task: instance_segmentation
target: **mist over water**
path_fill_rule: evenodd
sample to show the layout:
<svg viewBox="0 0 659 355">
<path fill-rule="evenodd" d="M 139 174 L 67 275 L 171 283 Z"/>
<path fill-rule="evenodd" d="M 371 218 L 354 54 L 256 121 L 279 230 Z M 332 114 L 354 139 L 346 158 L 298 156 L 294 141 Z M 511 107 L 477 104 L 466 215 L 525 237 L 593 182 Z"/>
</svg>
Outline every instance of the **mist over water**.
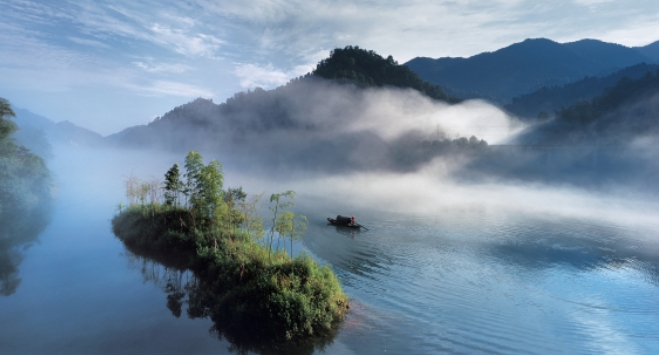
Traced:
<svg viewBox="0 0 659 355">
<path fill-rule="evenodd" d="M 230 130 L 210 141 L 198 131 L 189 133 L 200 140 L 182 142 L 180 148 L 201 150 L 206 162 L 217 158 L 224 166 L 225 188 L 242 186 L 247 193 L 276 193 L 291 189 L 299 193 L 294 210 L 309 217 L 308 231 L 296 248 L 333 267 L 352 303 L 352 311 L 329 343 L 299 352 L 337 354 L 422 353 L 651 354 L 659 350 L 659 204 L 650 178 L 618 179 L 609 168 L 615 152 L 601 154 L 593 171 L 592 151 L 569 147 L 559 151 L 513 151 L 491 146 L 514 141 L 522 127 L 517 120 L 485 102 L 470 101 L 454 106 L 433 103 L 409 91 L 391 90 L 364 92 L 360 98 L 342 90 L 331 97 L 299 96 L 295 124 L 280 130 L 247 131 L 234 137 Z M 0 337 L 1 347 L 21 353 L 228 353 L 229 342 L 208 335 L 213 323 L 203 318 L 187 318 L 185 297 L 179 309 L 171 306 L 165 282 L 176 270 L 134 257 L 111 233 L 109 223 L 119 202 L 126 202 L 123 183 L 132 174 L 144 179 L 161 179 L 175 161 L 182 165 L 185 152 L 159 149 L 94 149 L 71 146 L 54 146 L 51 168 L 60 188 L 52 222 L 40 237 L 41 243 L 27 250 L 20 266 L 23 281 L 12 296 L 0 298 L 0 315 L 13 326 Z M 621 158 L 636 156 L 626 174 L 637 177 L 656 168 L 654 139 L 640 136 L 616 152 Z M 472 136 L 489 141 L 488 150 L 444 148 L 431 142 Z M 366 228 L 356 231 L 328 225 L 325 218 L 353 214 Z M 406 148 L 405 154 L 391 154 L 398 149 Z M 331 99 L 333 105 L 315 105 Z M 244 122 L 261 122 L 253 116 Z M 558 172 L 555 166 L 571 166 Z"/>
<path fill-rule="evenodd" d="M 622 107 L 596 123 L 579 125 L 556 119 L 546 122 L 525 123 L 484 101 L 472 100 L 453 105 L 431 100 L 415 91 L 392 88 L 365 89 L 323 81 L 310 80 L 296 82 L 275 90 L 240 93 L 220 105 L 201 99 L 175 109 L 149 125 L 126 131 L 112 137 L 122 147 L 146 147 L 184 156 L 190 150 L 200 151 L 204 156 L 216 158 L 239 171 L 256 175 L 268 174 L 271 178 L 345 176 L 357 173 L 391 176 L 408 176 L 416 174 L 427 177 L 432 186 L 457 185 L 515 185 L 598 191 L 603 193 L 632 194 L 655 198 L 659 192 L 659 183 L 652 177 L 659 173 L 659 151 L 654 143 L 658 133 L 651 128 L 658 101 L 655 96 Z M 629 127 L 619 125 L 629 120 Z"/>
</svg>

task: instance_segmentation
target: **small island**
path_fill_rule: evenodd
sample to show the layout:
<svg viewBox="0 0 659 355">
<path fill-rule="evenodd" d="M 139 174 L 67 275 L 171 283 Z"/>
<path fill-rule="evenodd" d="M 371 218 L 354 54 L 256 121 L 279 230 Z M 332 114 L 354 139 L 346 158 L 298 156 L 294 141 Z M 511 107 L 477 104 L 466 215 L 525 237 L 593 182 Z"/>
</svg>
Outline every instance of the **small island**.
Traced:
<svg viewBox="0 0 659 355">
<path fill-rule="evenodd" d="M 175 260 L 178 266 L 192 271 L 202 286 L 199 297 L 204 299 L 201 313 L 210 317 L 225 336 L 235 342 L 278 343 L 320 336 L 333 330 L 348 312 L 349 302 L 330 266 L 321 266 L 305 253 L 293 257 L 292 248 L 293 242 L 305 228 L 306 218 L 288 210 L 296 193 L 292 191 L 271 195 L 272 226 L 266 233 L 257 206 L 262 195 L 247 196 L 241 188 L 224 190 L 222 165 L 214 160 L 205 166 L 199 152 L 189 152 L 185 160 L 185 174 L 181 174 L 177 163 L 166 173 L 164 184 L 157 181 L 141 181 L 131 176 L 125 183 L 129 206 L 124 209 L 122 203 L 118 207 L 119 212 L 112 220 L 113 231 L 131 252 L 162 259 Z"/>
</svg>

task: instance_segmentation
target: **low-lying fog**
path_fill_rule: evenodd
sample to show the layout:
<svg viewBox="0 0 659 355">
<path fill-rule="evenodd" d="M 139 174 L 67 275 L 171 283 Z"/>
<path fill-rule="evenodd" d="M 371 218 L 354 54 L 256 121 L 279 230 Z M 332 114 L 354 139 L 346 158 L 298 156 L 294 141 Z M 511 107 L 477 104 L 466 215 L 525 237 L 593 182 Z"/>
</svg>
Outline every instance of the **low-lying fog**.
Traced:
<svg viewBox="0 0 659 355">
<path fill-rule="evenodd" d="M 570 191 L 572 186 L 576 189 L 617 195 L 630 193 L 653 199 L 659 192 L 659 182 L 654 178 L 659 172 L 659 151 L 654 143 L 659 132 L 640 128 L 658 111 L 657 99 L 649 99 L 611 113 L 602 120 L 603 124 L 578 126 L 557 120 L 527 124 L 484 101 L 472 100 L 453 105 L 431 100 L 415 91 L 391 88 L 367 89 L 312 80 L 308 82 L 298 82 L 270 91 L 261 90 L 238 94 L 220 106 L 206 100 L 197 100 L 174 110 L 151 124 L 113 137 L 123 147 L 142 147 L 176 153 L 180 162 L 189 150 L 198 150 L 208 159 L 219 159 L 227 168 L 253 176 L 267 176 L 269 180 L 280 178 L 318 181 L 323 179 L 358 176 L 362 181 L 376 184 L 381 180 L 396 181 L 395 190 L 402 190 L 410 178 L 422 179 L 426 188 L 457 192 L 462 185 L 467 191 L 460 193 L 462 200 L 471 191 L 481 189 L 496 190 L 516 188 L 530 191 Z M 479 194 L 480 198 L 501 199 L 493 193 Z M 619 122 L 633 122 L 628 129 L 621 129 Z M 445 201 L 460 200 L 445 195 Z M 349 184 L 359 190 L 365 190 L 366 186 L 356 186 Z"/>
<path fill-rule="evenodd" d="M 322 353 L 499 353 L 656 353 L 659 250 L 656 183 L 645 173 L 656 171 L 657 155 L 650 136 L 632 140 L 629 144 L 596 154 L 581 147 L 525 151 L 461 140 L 447 149 L 431 140 L 476 136 L 494 142 L 509 142 L 522 127 L 516 120 L 485 102 L 473 101 L 453 106 L 431 103 L 422 107 L 414 94 L 402 93 L 371 107 L 367 118 L 357 119 L 341 134 L 320 130 L 309 136 L 303 135 L 315 127 L 296 127 L 257 134 L 248 148 L 232 144 L 226 151 L 204 141 L 188 141 L 189 148 L 200 150 L 206 163 L 215 158 L 224 164 L 225 188 L 242 186 L 247 193 L 264 193 L 263 216 L 269 215 L 266 203 L 270 194 L 294 189 L 298 194 L 294 211 L 309 216 L 309 228 L 295 250 L 308 250 L 318 261 L 331 264 L 351 300 L 351 313 Z M 155 270 L 155 263 L 137 263 L 111 233 L 109 221 L 122 201 L 125 205 L 124 182 L 131 174 L 144 180 L 163 179 L 166 172 L 176 161 L 182 169 L 186 152 L 159 149 L 103 148 L 53 144 L 53 158 L 49 163 L 59 189 L 52 223 L 42 235 L 42 244 L 28 250 L 14 268 L 23 281 L 12 296 L 2 299 L 2 313 L 12 320 L 12 329 L 0 338 L 10 349 L 91 353 L 104 349 L 135 353 L 229 353 L 229 343 L 207 336 L 213 322 L 173 315 L 168 309 L 170 297 L 144 270 Z M 411 158 L 415 164 L 343 169 L 335 167 L 357 161 L 348 157 L 355 146 L 360 160 L 389 154 L 399 163 Z M 355 232 L 328 225 L 325 218 L 350 213 L 370 229 Z M 304 161 L 282 154 L 295 151 L 306 156 Z M 630 170 L 615 171 L 624 157 Z M 329 146 L 321 139 L 340 138 L 339 142 Z M 340 157 L 328 163 L 321 159 L 338 153 Z M 378 124 L 378 110 L 389 118 Z M 373 94 L 392 96 L 395 90 Z M 277 150 L 278 143 L 294 149 Z M 408 98 L 409 107 L 400 106 Z M 489 118 L 493 125 L 481 124 Z M 59 322 L 67 327 L 51 327 Z"/>
<path fill-rule="evenodd" d="M 496 144 L 514 141 L 517 134 L 530 127 L 486 102 L 475 100 L 451 106 L 431 101 L 410 90 L 368 90 L 359 98 L 350 97 L 345 91 L 336 91 L 324 100 L 333 102 L 326 111 L 310 110 L 307 102 L 293 109 L 295 118 L 314 123 L 309 137 L 305 136 L 308 127 L 255 133 L 251 139 L 224 151 L 202 139 L 197 144 L 206 162 L 216 159 L 223 163 L 225 174 L 225 187 L 242 187 L 249 193 L 272 193 L 291 189 L 297 192 L 301 203 L 309 199 L 327 206 L 327 215 L 373 210 L 419 214 L 441 213 L 445 209 L 477 206 L 519 212 L 557 213 L 561 215 L 600 218 L 610 218 L 631 223 L 655 223 L 657 207 L 656 186 L 642 186 L 637 179 L 631 184 L 611 179 L 609 175 L 624 174 L 633 175 L 650 170 L 657 171 L 657 151 L 650 136 L 636 139 L 615 152 L 629 156 L 635 155 L 633 162 L 647 165 L 612 174 L 605 167 L 608 162 L 579 147 L 570 147 L 551 153 L 526 151 L 498 154 Z M 99 186 L 110 186 L 118 202 L 126 200 L 122 194 L 123 181 L 131 174 L 143 179 L 163 179 L 164 173 L 176 162 L 183 166 L 185 153 L 143 149 L 91 149 L 74 146 L 56 146 L 53 167 L 60 185 L 75 181 L 76 189 L 96 194 Z M 374 169 L 318 169 L 322 166 L 342 164 L 340 160 L 327 163 L 323 158 L 334 153 L 340 157 L 348 157 L 346 165 L 362 160 L 375 160 L 393 148 L 373 143 L 373 136 L 380 142 L 415 141 L 473 136 L 485 139 L 490 143 L 490 151 L 480 154 L 465 154 L 459 150 L 431 156 L 411 169 L 401 170 L 389 165 Z M 335 146 L 336 152 L 329 151 L 319 139 L 324 135 L 350 140 L 349 147 L 356 147 L 353 155 L 346 144 Z M 285 157 L 290 150 L 276 148 L 278 144 L 289 147 L 299 144 L 307 158 L 302 161 Z M 347 117 L 355 109 L 344 107 L 340 104 L 361 106 L 363 114 Z M 330 114 L 338 114 L 336 122 L 329 124 L 311 116 L 317 114 L 327 121 Z M 528 179 L 525 175 L 530 171 L 542 176 Z M 571 168 L 551 172 L 552 167 L 564 168 L 566 163 Z M 578 184 L 570 180 L 571 174 L 581 178 Z M 524 168 L 520 176 L 515 176 L 521 164 Z M 225 131 L 220 137 L 226 138 L 232 131 Z M 322 150 L 314 161 L 315 150 Z"/>
</svg>

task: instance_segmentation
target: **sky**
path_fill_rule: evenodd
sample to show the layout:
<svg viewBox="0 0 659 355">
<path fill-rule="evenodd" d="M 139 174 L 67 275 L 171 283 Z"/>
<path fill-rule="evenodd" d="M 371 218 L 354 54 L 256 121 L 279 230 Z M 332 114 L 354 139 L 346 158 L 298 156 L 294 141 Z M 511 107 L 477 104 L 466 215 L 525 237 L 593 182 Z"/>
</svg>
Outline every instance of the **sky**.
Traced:
<svg viewBox="0 0 659 355">
<path fill-rule="evenodd" d="M 308 72 L 334 48 L 356 45 L 384 56 L 391 55 L 401 64 L 415 57 L 468 57 L 482 52 L 493 51 L 528 38 L 548 38 L 562 43 L 590 38 L 631 46 L 644 46 L 659 39 L 659 3 L 655 0 L 572 0 L 541 1 L 531 0 L 439 0 L 377 1 L 341 0 L 327 1 L 305 0 L 243 0 L 239 1 L 185 0 L 132 1 L 118 0 L 60 0 L 56 1 L 0 0 L 0 96 L 9 100 L 14 107 L 27 109 L 57 122 L 65 120 L 105 135 L 115 133 L 130 126 L 147 123 L 177 106 L 202 96 L 220 104 L 237 92 L 259 87 L 272 89 Z"/>
</svg>

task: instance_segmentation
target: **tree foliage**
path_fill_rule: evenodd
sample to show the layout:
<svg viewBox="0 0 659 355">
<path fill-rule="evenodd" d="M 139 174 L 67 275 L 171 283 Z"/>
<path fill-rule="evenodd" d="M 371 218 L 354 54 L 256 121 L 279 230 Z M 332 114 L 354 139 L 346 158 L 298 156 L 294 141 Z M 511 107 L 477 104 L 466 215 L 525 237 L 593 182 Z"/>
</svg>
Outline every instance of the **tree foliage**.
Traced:
<svg viewBox="0 0 659 355">
<path fill-rule="evenodd" d="M 165 180 L 164 184 L 165 194 L 164 194 L 167 204 L 177 206 L 178 204 L 179 193 L 183 187 L 180 176 L 179 167 L 176 162 L 167 172 L 165 175 Z"/>
<path fill-rule="evenodd" d="M 282 193 L 271 194 L 270 201 L 271 206 L 268 208 L 273 212 L 273 216 L 270 234 L 269 247 L 269 255 L 272 251 L 273 247 L 273 240 L 276 232 L 278 232 L 278 242 L 277 247 L 279 244 L 279 240 L 282 235 L 279 231 L 283 229 L 282 224 L 284 223 L 282 219 L 282 214 L 286 212 L 287 208 L 294 206 L 294 201 L 296 194 L 293 190 L 289 190 Z M 288 198 L 288 201 L 283 200 L 284 198 Z M 274 206 L 271 205 L 274 203 Z"/>
<path fill-rule="evenodd" d="M 405 66 L 399 64 L 390 55 L 386 59 L 373 51 L 361 49 L 357 46 L 348 46 L 342 49 L 338 48 L 331 52 L 330 57 L 319 62 L 312 75 L 345 83 L 352 83 L 362 87 L 373 87 L 392 86 L 402 88 L 411 88 L 419 91 L 432 98 L 449 102 L 460 102 L 458 98 L 447 95 L 444 90 L 437 86 L 420 79 L 418 75 Z"/>
<path fill-rule="evenodd" d="M 7 117 L 16 117 L 15 113 L 11 107 L 10 103 L 4 98 L 0 98 L 0 141 L 6 140 L 11 134 L 15 132 L 18 128 L 14 122 L 4 118 Z"/>
</svg>

